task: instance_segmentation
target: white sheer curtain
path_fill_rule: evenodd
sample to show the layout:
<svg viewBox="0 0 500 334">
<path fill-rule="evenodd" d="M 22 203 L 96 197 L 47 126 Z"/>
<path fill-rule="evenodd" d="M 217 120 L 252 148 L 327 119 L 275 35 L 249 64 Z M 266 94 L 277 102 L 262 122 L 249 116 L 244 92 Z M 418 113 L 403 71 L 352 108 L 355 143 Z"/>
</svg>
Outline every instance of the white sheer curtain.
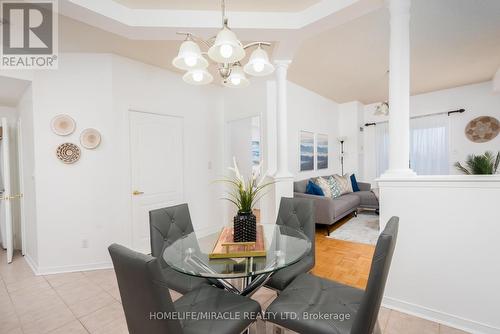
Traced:
<svg viewBox="0 0 500 334">
<path fill-rule="evenodd" d="M 379 123 L 375 126 L 376 138 L 376 176 L 379 177 L 388 169 L 389 165 L 389 157 L 388 159 L 389 151 L 389 137 L 388 122 Z"/>
<path fill-rule="evenodd" d="M 449 174 L 449 134 L 448 117 L 445 113 L 441 115 L 428 116 L 411 119 L 410 145 L 410 164 L 413 171 L 420 175 L 445 175 Z M 376 124 L 376 176 L 379 177 L 389 168 L 389 144 L 388 123 L 385 122 Z"/>
<path fill-rule="evenodd" d="M 419 175 L 445 175 L 449 174 L 449 120 L 446 114 L 430 116 L 411 119 L 411 133 L 410 162 L 412 170 Z"/>
</svg>

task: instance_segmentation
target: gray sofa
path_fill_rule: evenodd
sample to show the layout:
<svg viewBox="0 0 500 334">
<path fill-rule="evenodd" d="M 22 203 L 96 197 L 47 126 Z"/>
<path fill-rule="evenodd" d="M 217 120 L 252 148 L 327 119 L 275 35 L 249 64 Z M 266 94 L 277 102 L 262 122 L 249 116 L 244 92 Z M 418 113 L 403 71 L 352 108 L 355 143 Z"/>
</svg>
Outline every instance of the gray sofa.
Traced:
<svg viewBox="0 0 500 334">
<path fill-rule="evenodd" d="M 343 195 L 334 199 L 328 197 L 306 194 L 306 189 L 309 179 L 294 182 L 294 197 L 299 198 L 304 198 L 313 199 L 315 206 L 315 210 L 316 224 L 320 224 L 330 226 L 342 218 L 352 213 L 357 214 L 357 208 L 375 209 L 378 213 L 379 203 L 375 195 L 371 190 L 371 185 L 368 183 L 358 182 L 358 184 L 360 191 Z"/>
</svg>

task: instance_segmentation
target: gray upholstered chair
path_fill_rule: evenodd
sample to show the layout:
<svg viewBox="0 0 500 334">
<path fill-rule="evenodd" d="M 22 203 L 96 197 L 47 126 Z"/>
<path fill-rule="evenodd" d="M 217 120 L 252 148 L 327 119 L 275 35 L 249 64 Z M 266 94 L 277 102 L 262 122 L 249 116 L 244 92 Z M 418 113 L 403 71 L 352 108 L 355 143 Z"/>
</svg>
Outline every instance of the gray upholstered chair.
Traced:
<svg viewBox="0 0 500 334">
<path fill-rule="evenodd" d="M 163 258 L 163 252 L 165 248 L 178 239 L 189 233 L 193 232 L 193 227 L 187 203 L 175 206 L 153 210 L 149 212 L 150 224 L 151 251 L 153 256 L 159 259 L 161 270 L 165 280 L 171 289 L 183 294 L 203 285 L 209 285 L 212 283 L 206 279 L 183 274 L 173 269 L 167 264 Z"/>
<path fill-rule="evenodd" d="M 266 285 L 273 289 L 281 291 L 296 277 L 301 274 L 309 271 L 315 266 L 315 231 L 314 204 L 312 200 L 299 198 L 282 198 L 281 201 L 276 224 L 281 225 L 285 225 L 302 231 L 311 241 L 311 249 L 307 255 L 298 262 L 288 267 L 282 269 L 273 274 Z"/>
<path fill-rule="evenodd" d="M 260 305 L 251 299 L 210 286 L 204 286 L 189 292 L 173 303 L 169 293 L 169 287 L 165 284 L 158 260 L 148 255 L 138 253 L 120 245 L 112 244 L 109 249 L 117 279 L 128 328 L 130 334 L 152 334 L 205 333 L 230 334 L 242 332 L 251 324 L 260 311 Z M 219 314 L 229 313 L 234 320 L 222 319 L 195 319 L 184 315 L 201 314 L 209 314 L 210 311 Z"/>
<path fill-rule="evenodd" d="M 396 242 L 398 231 L 398 217 L 392 217 L 378 240 L 372 262 L 367 287 L 365 291 L 354 288 L 335 282 L 317 277 L 310 274 L 303 274 L 297 277 L 278 297 L 267 309 L 266 315 L 268 320 L 278 325 L 300 333 L 319 334 L 327 333 L 334 334 L 364 334 L 381 333 L 377 323 L 377 319 Z M 327 314 L 344 318 L 343 322 L 338 319 L 305 319 L 304 314 L 312 315 Z M 290 317 L 288 311 L 297 314 L 296 318 Z"/>
</svg>

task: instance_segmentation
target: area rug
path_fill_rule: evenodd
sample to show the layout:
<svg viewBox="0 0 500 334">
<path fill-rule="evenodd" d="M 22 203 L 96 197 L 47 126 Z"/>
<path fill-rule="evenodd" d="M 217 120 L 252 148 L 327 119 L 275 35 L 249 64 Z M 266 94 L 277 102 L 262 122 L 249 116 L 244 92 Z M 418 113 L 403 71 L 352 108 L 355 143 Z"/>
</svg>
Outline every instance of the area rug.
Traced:
<svg viewBox="0 0 500 334">
<path fill-rule="evenodd" d="M 329 238 L 359 243 L 374 245 L 376 244 L 379 234 L 379 216 L 374 213 L 359 213 L 357 217 L 354 217 L 335 230 L 330 233 Z"/>
</svg>

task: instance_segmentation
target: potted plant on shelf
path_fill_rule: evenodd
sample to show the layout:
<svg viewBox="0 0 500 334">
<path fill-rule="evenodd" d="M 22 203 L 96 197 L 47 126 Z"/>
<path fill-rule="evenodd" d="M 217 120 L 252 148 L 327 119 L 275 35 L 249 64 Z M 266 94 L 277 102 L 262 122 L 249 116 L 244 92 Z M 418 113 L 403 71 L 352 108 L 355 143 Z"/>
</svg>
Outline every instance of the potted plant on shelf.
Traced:
<svg viewBox="0 0 500 334">
<path fill-rule="evenodd" d="M 253 169 L 252 173 L 246 180 L 241 174 L 238 168 L 235 157 L 233 160 L 233 167 L 228 168 L 232 172 L 232 176 L 224 178 L 221 181 L 228 183 L 231 189 L 224 199 L 234 204 L 238 210 L 233 222 L 234 231 L 233 242 L 249 242 L 256 241 L 257 234 L 256 223 L 256 217 L 253 212 L 254 207 L 260 198 L 264 195 L 263 190 L 275 182 L 265 182 L 265 176 L 260 176 L 260 165 Z"/>
<path fill-rule="evenodd" d="M 496 174 L 497 172 L 500 161 L 500 152 L 497 153 L 496 158 L 492 152 L 488 151 L 481 155 L 469 155 L 466 160 L 465 167 L 459 162 L 455 162 L 455 167 L 464 174 L 470 175 L 471 174 L 480 175 L 478 174 L 489 175 Z"/>
</svg>

